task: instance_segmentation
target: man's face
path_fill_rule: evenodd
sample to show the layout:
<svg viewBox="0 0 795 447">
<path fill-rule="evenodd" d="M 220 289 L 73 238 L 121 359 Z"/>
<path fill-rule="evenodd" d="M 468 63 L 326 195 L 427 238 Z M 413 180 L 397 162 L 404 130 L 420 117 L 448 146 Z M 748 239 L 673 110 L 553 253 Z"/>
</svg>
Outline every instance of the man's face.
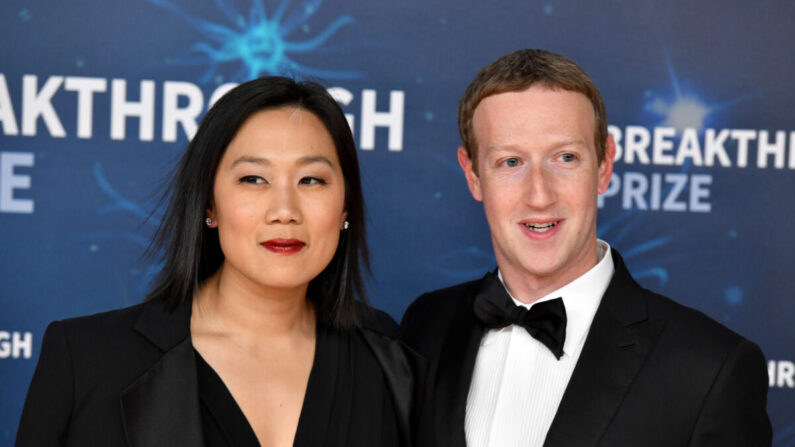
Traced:
<svg viewBox="0 0 795 447">
<path fill-rule="evenodd" d="M 595 120 L 592 104 L 584 94 L 541 86 L 533 86 L 523 91 L 497 94 L 483 99 L 474 111 L 473 130 L 478 146 L 477 166 L 473 166 L 464 148 L 459 148 L 459 159 L 473 197 L 483 203 L 498 264 L 506 281 L 545 284 L 547 293 L 575 279 L 597 263 L 596 234 L 597 194 L 605 191 L 611 178 L 615 146 L 608 137 L 605 160 L 598 165 L 594 138 Z"/>
</svg>

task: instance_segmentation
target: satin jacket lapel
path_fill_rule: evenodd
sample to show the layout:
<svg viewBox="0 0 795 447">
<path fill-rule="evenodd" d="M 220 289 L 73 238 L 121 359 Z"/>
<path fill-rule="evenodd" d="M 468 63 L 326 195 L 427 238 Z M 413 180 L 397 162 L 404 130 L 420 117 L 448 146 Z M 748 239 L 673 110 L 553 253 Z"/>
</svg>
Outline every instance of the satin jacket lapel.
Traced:
<svg viewBox="0 0 795 447">
<path fill-rule="evenodd" d="M 121 397 L 121 404 L 126 436 L 130 447 L 172 446 L 179 445 L 204 446 L 194 353 L 189 328 L 191 302 L 187 302 L 171 313 L 165 312 L 158 303 L 148 303 L 135 326 L 136 330 L 164 352 L 162 358 L 125 390 Z"/>
<path fill-rule="evenodd" d="M 402 343 L 370 330 L 362 328 L 360 332 L 382 368 L 396 410 L 402 446 L 411 446 L 412 423 L 413 419 L 412 409 L 421 396 L 420 384 L 424 383 L 424 359 Z"/>
<path fill-rule="evenodd" d="M 473 309 L 473 301 L 478 289 L 473 289 L 469 296 L 463 297 L 452 318 L 452 325 L 442 346 L 444 347 L 440 355 L 436 382 L 433 388 L 435 392 L 434 400 L 437 408 L 450 410 L 436 412 L 436 446 L 465 446 L 465 416 L 467 399 L 478 350 L 485 330 L 484 326 L 476 319 Z M 483 280 L 477 285 L 482 288 Z"/>
<path fill-rule="evenodd" d="M 571 378 L 544 443 L 544 447 L 588 447 L 596 445 L 604 432 L 664 327 L 664 321 L 653 321 L 648 319 L 645 293 L 631 277 L 618 253 L 613 249 L 615 273 L 596 313 L 580 357 Z"/>
</svg>

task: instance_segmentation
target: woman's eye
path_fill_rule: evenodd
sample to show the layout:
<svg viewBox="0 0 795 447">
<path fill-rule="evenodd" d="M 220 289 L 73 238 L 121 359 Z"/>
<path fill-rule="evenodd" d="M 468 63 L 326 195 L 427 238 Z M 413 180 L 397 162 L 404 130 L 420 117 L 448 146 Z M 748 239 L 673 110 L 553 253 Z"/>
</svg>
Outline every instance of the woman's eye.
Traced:
<svg viewBox="0 0 795 447">
<path fill-rule="evenodd" d="M 519 161 L 517 158 L 509 158 L 503 161 L 504 165 L 508 167 L 514 167 L 518 166 L 520 162 Z"/>
<path fill-rule="evenodd" d="M 258 184 L 262 184 L 266 183 L 265 179 L 259 176 L 249 175 L 247 176 L 243 176 L 240 180 L 241 183 Z"/>
<path fill-rule="evenodd" d="M 298 182 L 301 184 L 307 185 L 322 184 L 326 184 L 326 182 L 323 178 L 317 177 L 311 177 L 307 176 L 309 177 L 304 177 Z"/>
</svg>

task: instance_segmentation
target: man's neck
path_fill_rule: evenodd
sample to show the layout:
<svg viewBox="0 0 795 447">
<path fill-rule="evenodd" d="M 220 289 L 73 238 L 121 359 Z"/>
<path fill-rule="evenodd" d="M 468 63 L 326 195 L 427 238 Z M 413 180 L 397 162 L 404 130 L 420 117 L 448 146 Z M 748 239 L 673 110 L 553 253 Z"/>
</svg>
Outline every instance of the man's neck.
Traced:
<svg viewBox="0 0 795 447">
<path fill-rule="evenodd" d="M 534 274 L 516 266 L 506 260 L 497 259 L 500 272 L 503 282 L 510 295 L 522 303 L 531 304 L 572 282 L 586 273 L 598 263 L 600 258 L 595 243 L 593 250 L 584 251 L 581 256 L 556 271 L 543 274 Z"/>
</svg>

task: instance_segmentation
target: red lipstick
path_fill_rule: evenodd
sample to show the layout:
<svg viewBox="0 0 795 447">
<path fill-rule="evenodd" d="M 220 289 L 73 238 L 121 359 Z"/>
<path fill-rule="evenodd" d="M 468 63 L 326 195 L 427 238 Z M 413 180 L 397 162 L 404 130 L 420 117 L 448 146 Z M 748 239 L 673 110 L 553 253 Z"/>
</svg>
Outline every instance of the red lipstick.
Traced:
<svg viewBox="0 0 795 447">
<path fill-rule="evenodd" d="M 261 243 L 262 246 L 270 251 L 275 253 L 289 255 L 294 254 L 302 250 L 306 245 L 304 242 L 297 239 L 287 238 L 276 238 Z"/>
</svg>

